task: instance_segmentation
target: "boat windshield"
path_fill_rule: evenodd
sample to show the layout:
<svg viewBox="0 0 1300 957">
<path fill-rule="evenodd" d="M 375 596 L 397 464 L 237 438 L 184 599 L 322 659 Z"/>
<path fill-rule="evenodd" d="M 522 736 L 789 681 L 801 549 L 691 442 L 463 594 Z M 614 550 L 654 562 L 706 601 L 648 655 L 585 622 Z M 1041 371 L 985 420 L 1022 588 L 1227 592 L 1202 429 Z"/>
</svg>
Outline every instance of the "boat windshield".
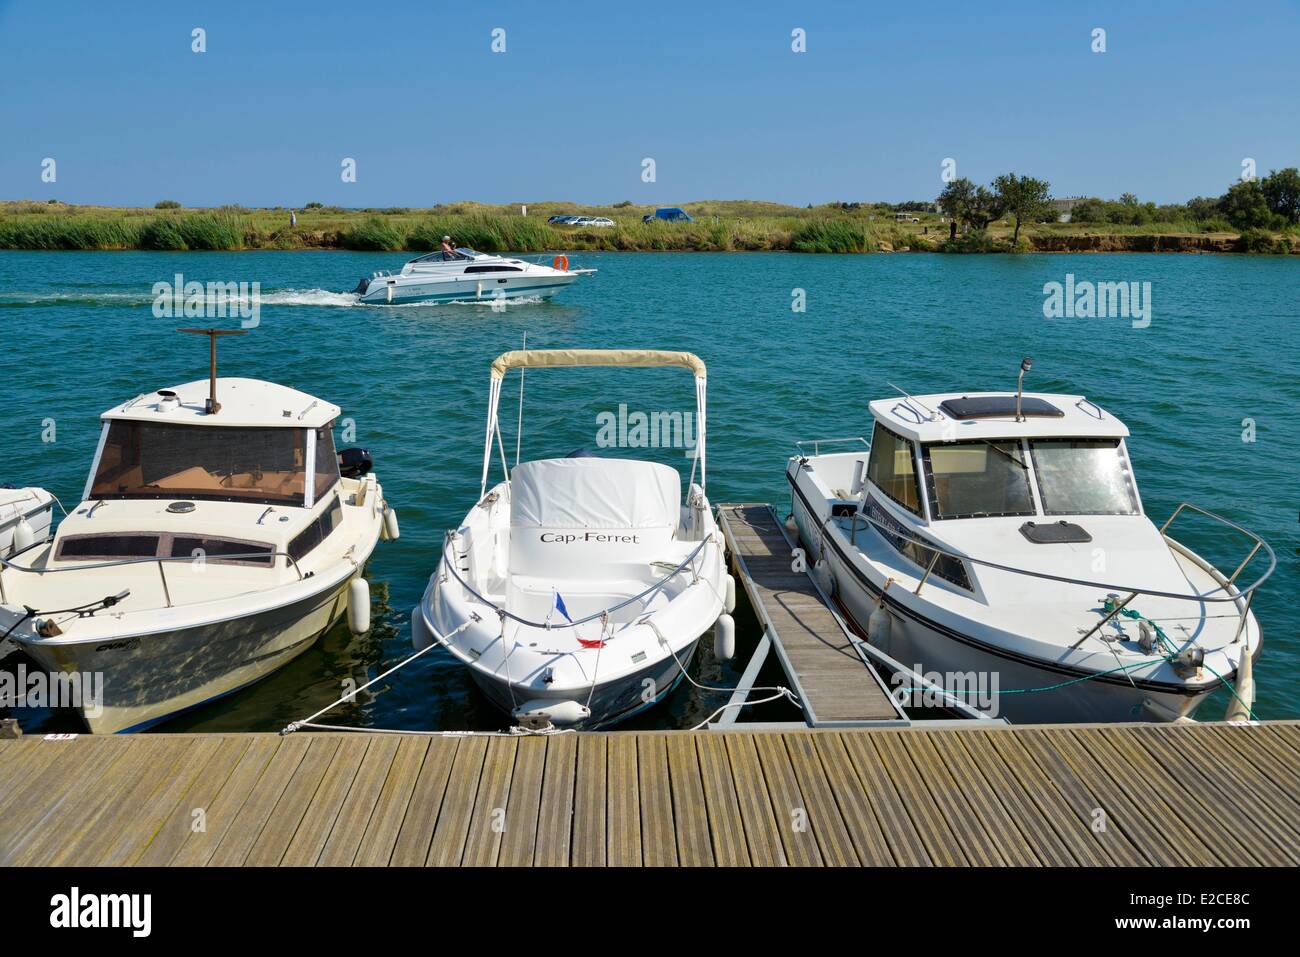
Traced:
<svg viewBox="0 0 1300 957">
<path fill-rule="evenodd" d="M 476 258 L 479 254 L 473 249 L 466 247 L 458 247 L 452 255 L 439 250 L 414 259 L 410 262 L 419 264 L 445 262 Z"/>
<path fill-rule="evenodd" d="M 1073 440 L 1031 440 L 1030 446 L 1045 513 L 1051 515 L 1097 514 L 1102 515 L 1138 515 L 1138 506 L 1134 480 L 1128 462 L 1118 439 L 1077 439 Z"/>
<path fill-rule="evenodd" d="M 979 441 L 926 445 L 923 452 L 932 517 L 939 519 L 1031 515 L 1035 514 L 1027 471 L 1018 441 Z"/>
<path fill-rule="evenodd" d="M 304 502 L 307 430 L 291 428 L 222 427 L 164 424 L 117 420 L 111 422 L 91 483 L 90 499 L 156 498 L 213 500 L 300 505 Z M 320 487 L 324 476 L 316 475 L 315 484 Z M 332 441 L 323 454 L 332 455 Z"/>
</svg>

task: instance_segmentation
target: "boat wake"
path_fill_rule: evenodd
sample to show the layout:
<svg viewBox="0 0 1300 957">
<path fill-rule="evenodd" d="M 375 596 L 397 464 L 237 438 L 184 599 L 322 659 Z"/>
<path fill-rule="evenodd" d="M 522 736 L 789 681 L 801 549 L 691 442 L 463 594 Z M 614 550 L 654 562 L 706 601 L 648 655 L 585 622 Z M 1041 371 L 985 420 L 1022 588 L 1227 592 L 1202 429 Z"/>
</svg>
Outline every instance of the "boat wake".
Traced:
<svg viewBox="0 0 1300 957">
<path fill-rule="evenodd" d="M 408 308 L 444 306 L 512 307 L 539 304 L 545 301 L 542 297 L 533 296 L 493 300 L 477 300 L 472 298 L 448 302 L 360 303 L 357 293 L 332 291 L 320 288 L 285 288 L 261 291 L 257 301 L 263 306 L 352 307 L 362 305 L 384 308 Z M 156 298 L 150 293 L 135 291 L 0 291 L 0 307 L 33 307 L 71 305 L 94 306 L 152 306 Z M 238 298 L 217 294 L 211 301 L 216 304 L 238 303 Z"/>
</svg>

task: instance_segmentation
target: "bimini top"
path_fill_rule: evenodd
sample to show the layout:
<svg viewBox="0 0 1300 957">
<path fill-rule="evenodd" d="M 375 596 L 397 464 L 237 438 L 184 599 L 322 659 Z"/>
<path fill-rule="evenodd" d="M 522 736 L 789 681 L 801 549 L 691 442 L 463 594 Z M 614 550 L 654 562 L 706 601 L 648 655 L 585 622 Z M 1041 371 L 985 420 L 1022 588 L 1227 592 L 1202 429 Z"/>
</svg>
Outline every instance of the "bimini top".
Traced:
<svg viewBox="0 0 1300 957">
<path fill-rule="evenodd" d="M 920 442 L 960 441 L 969 438 L 981 439 L 1030 437 L 1123 438 L 1130 434 L 1125 425 L 1083 396 L 1024 392 L 1021 405 L 1022 422 L 1015 421 L 1016 393 L 947 393 L 882 399 L 871 402 L 869 408 L 874 418 L 899 435 Z"/>
<path fill-rule="evenodd" d="M 206 378 L 141 396 L 103 413 L 102 420 L 125 420 L 158 423 L 219 427 L 248 427 L 319 428 L 327 425 L 341 413 L 339 407 L 297 390 L 265 381 L 234 377 L 217 379 L 216 396 L 221 409 L 215 414 L 206 414 L 205 405 L 210 393 L 210 382 Z"/>
<path fill-rule="evenodd" d="M 692 353 L 683 351 L 649 350 L 555 349 L 551 350 L 514 350 L 498 356 L 491 365 L 491 377 L 498 380 L 503 379 L 507 371 L 514 368 L 607 366 L 647 367 L 676 366 L 690 369 L 698 379 L 706 379 L 706 368 L 704 362 Z"/>
</svg>

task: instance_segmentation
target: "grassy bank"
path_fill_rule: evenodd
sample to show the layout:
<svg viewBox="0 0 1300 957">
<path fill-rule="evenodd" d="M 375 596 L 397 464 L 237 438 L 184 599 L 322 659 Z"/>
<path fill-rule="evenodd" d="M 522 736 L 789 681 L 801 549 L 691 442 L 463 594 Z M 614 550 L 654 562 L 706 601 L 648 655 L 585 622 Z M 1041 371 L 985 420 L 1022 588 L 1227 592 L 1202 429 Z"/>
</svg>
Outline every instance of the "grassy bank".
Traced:
<svg viewBox="0 0 1300 957">
<path fill-rule="evenodd" d="M 352 210 L 329 206 L 297 210 L 297 225 L 289 226 L 289 210 L 234 207 L 201 210 L 116 208 L 31 202 L 0 202 L 0 249 L 51 250 L 161 250 L 342 249 L 401 252 L 435 249 L 445 233 L 459 244 L 490 252 L 528 252 L 598 250 L 655 251 L 788 251 L 818 253 L 851 253 L 899 251 L 1010 252 L 1012 225 L 996 222 L 985 232 L 948 240 L 948 226 L 934 213 L 916 213 L 900 224 L 886 207 L 793 207 L 747 201 L 719 201 L 687 204 L 695 223 L 641 223 L 650 206 L 593 207 L 559 203 L 530 204 L 526 218 L 517 207 L 462 203 L 423 209 L 402 208 Z M 1051 223 L 1024 227 L 1018 249 L 1025 251 L 1151 251 L 1300 253 L 1300 233 L 1249 231 L 1243 235 L 1219 225 L 1173 222 L 1138 226 Z M 558 214 L 607 216 L 617 225 L 603 228 L 550 226 L 545 219 Z"/>
</svg>

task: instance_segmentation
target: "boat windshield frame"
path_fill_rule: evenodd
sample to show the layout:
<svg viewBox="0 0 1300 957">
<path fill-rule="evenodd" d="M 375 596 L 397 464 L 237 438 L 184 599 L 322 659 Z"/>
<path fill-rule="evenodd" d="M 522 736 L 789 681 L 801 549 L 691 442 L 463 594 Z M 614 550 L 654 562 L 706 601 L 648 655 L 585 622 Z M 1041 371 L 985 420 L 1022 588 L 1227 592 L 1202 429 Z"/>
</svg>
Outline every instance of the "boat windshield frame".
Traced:
<svg viewBox="0 0 1300 957">
<path fill-rule="evenodd" d="M 456 247 L 453 255 L 449 258 L 447 253 L 442 250 L 436 250 L 411 260 L 409 264 L 434 264 L 467 261 L 479 258 L 483 255 L 471 248 L 465 247 Z"/>
</svg>

